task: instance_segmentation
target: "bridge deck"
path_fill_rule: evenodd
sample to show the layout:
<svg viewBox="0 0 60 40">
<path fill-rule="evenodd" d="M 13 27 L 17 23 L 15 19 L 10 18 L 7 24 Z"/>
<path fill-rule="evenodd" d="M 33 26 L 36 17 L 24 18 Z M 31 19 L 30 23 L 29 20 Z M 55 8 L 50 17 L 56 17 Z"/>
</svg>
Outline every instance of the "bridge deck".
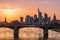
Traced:
<svg viewBox="0 0 60 40">
<path fill-rule="evenodd" d="M 0 25 L 0 29 L 1 27 L 5 27 L 10 28 L 14 30 L 14 40 L 17 40 L 15 39 L 19 40 L 19 34 L 18 36 L 19 32 L 19 28 L 30 27 L 32 27 L 43 28 L 44 32 L 43 30 L 44 34 L 43 32 L 44 36 L 43 38 L 45 38 L 42 40 L 48 40 L 48 29 L 55 28 L 60 28 L 60 26 L 56 26 L 44 25 Z"/>
<path fill-rule="evenodd" d="M 0 25 L 0 28 L 5 27 L 9 28 L 14 29 L 14 27 L 20 28 L 29 27 L 33 27 L 42 28 L 46 28 L 50 29 L 55 28 L 60 28 L 60 26 L 56 26 L 44 25 Z"/>
</svg>

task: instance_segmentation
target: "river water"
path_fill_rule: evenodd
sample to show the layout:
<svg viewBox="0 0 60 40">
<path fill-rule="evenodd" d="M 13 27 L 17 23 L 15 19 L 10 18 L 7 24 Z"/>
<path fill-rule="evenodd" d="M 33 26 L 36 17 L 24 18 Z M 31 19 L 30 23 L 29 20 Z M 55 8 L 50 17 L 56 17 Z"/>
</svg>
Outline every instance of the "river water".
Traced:
<svg viewBox="0 0 60 40">
<path fill-rule="evenodd" d="M 19 31 L 19 36 L 20 40 L 38 40 L 40 37 L 40 40 L 43 40 L 43 29 L 39 28 L 34 28 L 31 27 L 27 28 L 21 28 Z M 14 33 L 14 30 L 7 28 L 0 28 L 0 40 L 13 40 L 14 39 L 14 35 L 13 37 Z M 49 32 L 49 39 L 47 40 L 60 40 L 60 33 L 55 31 L 49 30 L 48 34 Z"/>
</svg>

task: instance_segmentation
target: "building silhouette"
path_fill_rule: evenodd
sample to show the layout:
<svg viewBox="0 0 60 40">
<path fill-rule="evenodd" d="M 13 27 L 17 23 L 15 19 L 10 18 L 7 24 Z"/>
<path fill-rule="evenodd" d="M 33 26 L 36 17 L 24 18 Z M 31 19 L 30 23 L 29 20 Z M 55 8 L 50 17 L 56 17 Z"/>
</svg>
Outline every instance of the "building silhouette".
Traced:
<svg viewBox="0 0 60 40">
<path fill-rule="evenodd" d="M 51 24 L 51 17 L 48 17 L 47 22 L 48 20 L 48 24 Z"/>
<path fill-rule="evenodd" d="M 47 24 L 48 22 L 48 17 L 47 13 L 44 13 L 44 24 Z"/>
<path fill-rule="evenodd" d="M 28 14 L 25 19 L 25 23 L 27 24 L 31 24 L 31 18 Z"/>
<path fill-rule="evenodd" d="M 19 25 L 21 23 L 17 20 L 13 20 L 13 22 L 12 20 L 10 24 L 13 25 Z"/>
<path fill-rule="evenodd" d="M 39 7 L 38 9 L 38 23 L 41 24 L 42 24 L 43 20 L 42 12 L 39 11 Z"/>
<path fill-rule="evenodd" d="M 34 17 L 33 21 L 34 19 L 34 23 L 35 25 L 38 21 L 37 15 L 35 14 L 34 13 Z"/>
<path fill-rule="evenodd" d="M 32 25 L 34 22 L 33 17 L 30 17 L 30 21 Z"/>
<path fill-rule="evenodd" d="M 5 17 L 5 23 L 7 23 L 6 16 Z"/>
<path fill-rule="evenodd" d="M 6 19 L 6 15 L 5 18 L 3 22 L 0 23 L 3 25 L 7 25 L 8 24 Z"/>
<path fill-rule="evenodd" d="M 23 17 L 20 17 L 20 24 L 21 24 L 25 23 L 23 21 Z"/>
<path fill-rule="evenodd" d="M 54 14 L 53 20 L 56 21 L 56 15 Z"/>
</svg>

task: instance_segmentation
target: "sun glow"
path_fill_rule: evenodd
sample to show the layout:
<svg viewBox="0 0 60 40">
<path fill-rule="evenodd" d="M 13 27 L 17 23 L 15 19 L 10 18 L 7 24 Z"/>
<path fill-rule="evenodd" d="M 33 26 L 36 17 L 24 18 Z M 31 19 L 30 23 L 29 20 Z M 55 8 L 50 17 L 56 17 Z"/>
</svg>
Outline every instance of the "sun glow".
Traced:
<svg viewBox="0 0 60 40">
<path fill-rule="evenodd" d="M 18 9 L 4 9 L 4 14 L 7 16 L 11 16 L 15 14 L 17 10 Z"/>
<path fill-rule="evenodd" d="M 6 18 L 4 17 L 6 16 L 8 22 L 13 21 L 11 20 L 15 20 L 19 18 L 19 15 L 20 9 L 16 8 L 6 8 L 4 9 L 0 9 L 3 16 L 2 18 Z"/>
</svg>

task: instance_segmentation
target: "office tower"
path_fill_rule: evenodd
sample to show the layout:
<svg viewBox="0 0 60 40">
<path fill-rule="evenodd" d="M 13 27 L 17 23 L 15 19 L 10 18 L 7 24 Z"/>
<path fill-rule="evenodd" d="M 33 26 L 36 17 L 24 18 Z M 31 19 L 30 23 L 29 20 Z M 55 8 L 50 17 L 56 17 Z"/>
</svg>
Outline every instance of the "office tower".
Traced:
<svg viewBox="0 0 60 40">
<path fill-rule="evenodd" d="M 30 21 L 32 25 L 33 23 L 33 17 L 30 17 Z"/>
<path fill-rule="evenodd" d="M 51 17 L 48 17 L 48 21 L 47 19 L 49 25 L 51 22 Z"/>
<path fill-rule="evenodd" d="M 36 13 L 34 16 L 34 20 L 33 18 L 34 22 L 32 23 L 36 24 L 38 22 Z"/>
<path fill-rule="evenodd" d="M 42 24 L 43 20 L 42 12 L 39 11 L 39 8 L 38 10 L 38 23 L 41 24 Z"/>
<path fill-rule="evenodd" d="M 20 17 L 20 23 L 23 23 L 23 17 Z"/>
<path fill-rule="evenodd" d="M 44 24 L 47 24 L 48 22 L 48 17 L 47 13 L 44 13 Z"/>
<path fill-rule="evenodd" d="M 25 23 L 27 24 L 31 24 L 30 20 L 31 20 L 29 15 L 27 15 L 25 19 Z"/>
</svg>

